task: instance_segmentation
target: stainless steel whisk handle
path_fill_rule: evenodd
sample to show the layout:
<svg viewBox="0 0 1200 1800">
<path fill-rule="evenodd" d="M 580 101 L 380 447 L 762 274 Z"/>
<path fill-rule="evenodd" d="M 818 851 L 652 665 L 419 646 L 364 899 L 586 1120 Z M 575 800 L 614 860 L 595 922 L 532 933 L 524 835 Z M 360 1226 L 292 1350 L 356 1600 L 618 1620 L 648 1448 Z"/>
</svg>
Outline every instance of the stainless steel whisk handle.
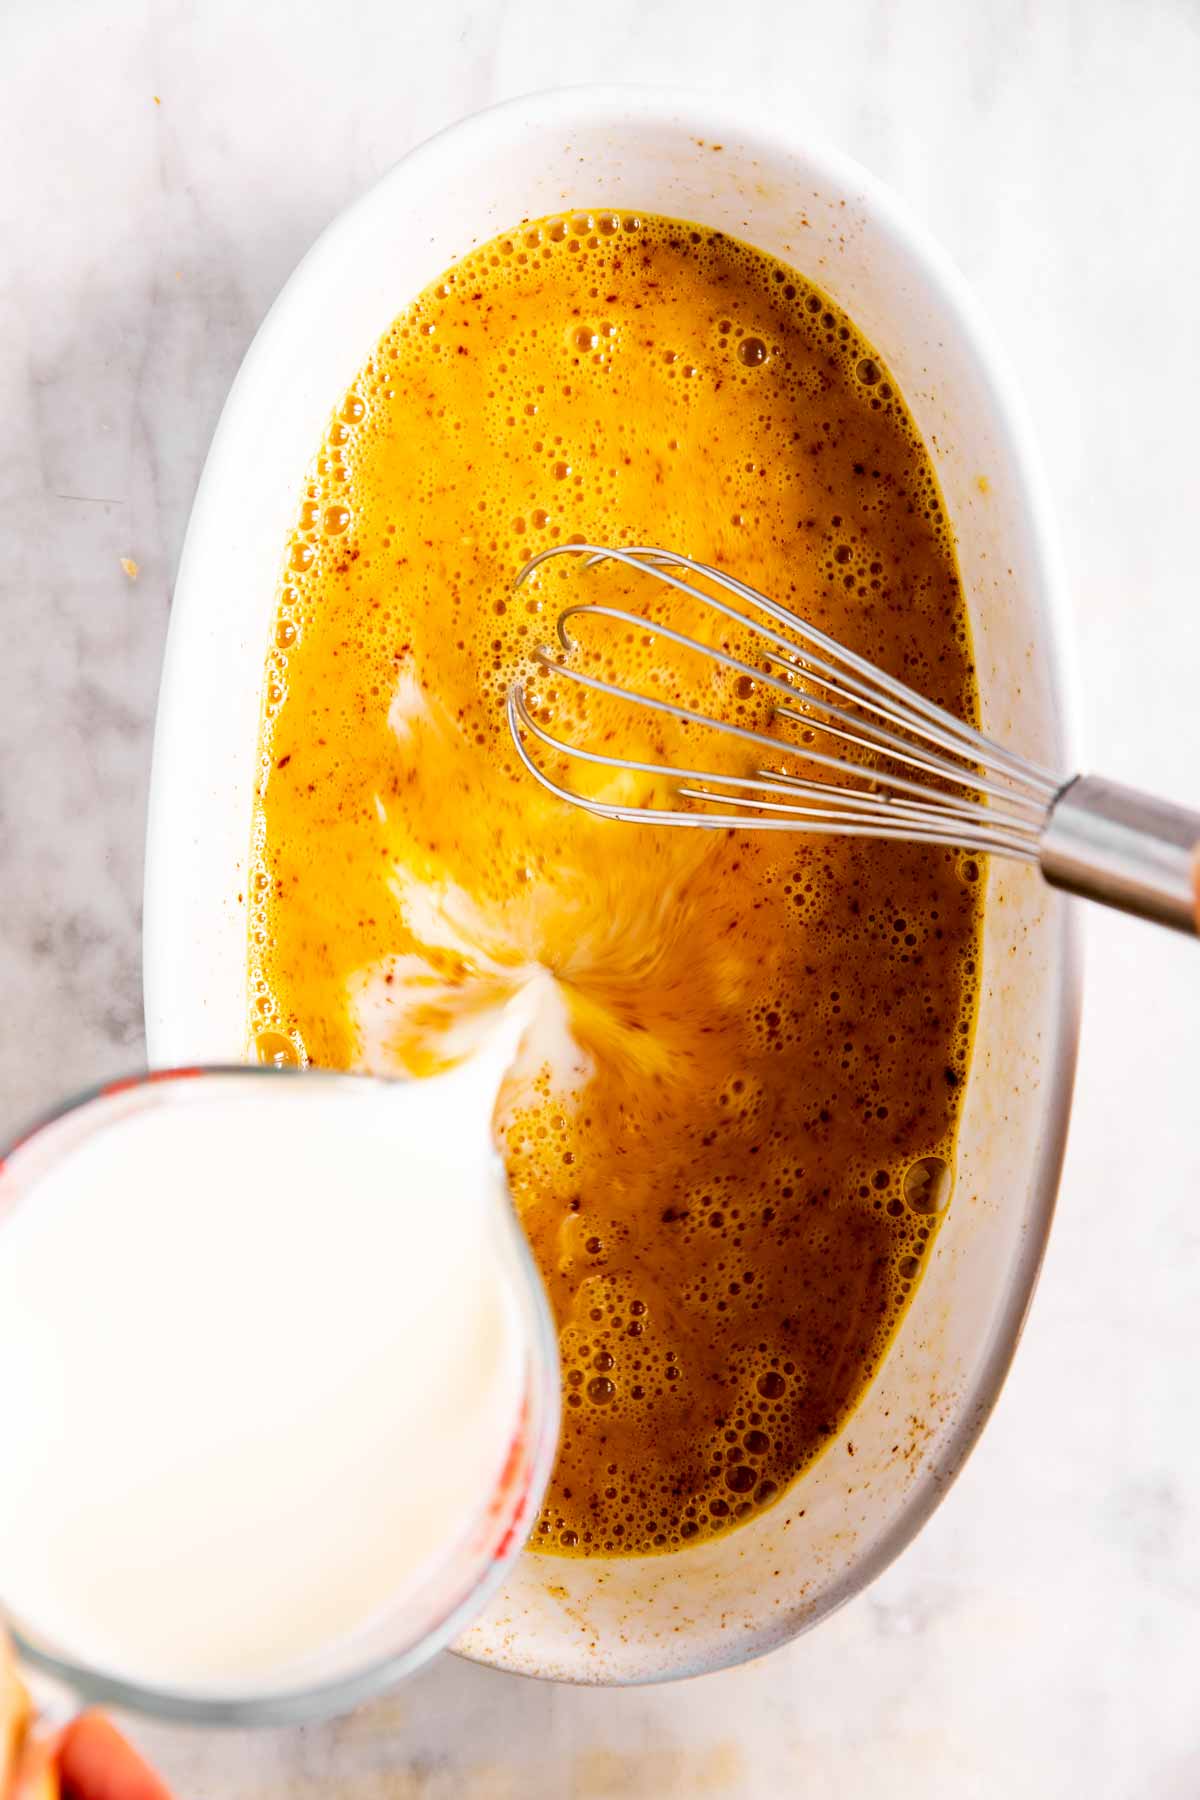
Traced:
<svg viewBox="0 0 1200 1800">
<path fill-rule="evenodd" d="M 1042 874 L 1052 885 L 1190 934 L 1200 935 L 1200 813 L 1095 776 L 1078 776 L 1061 789 L 1053 802 L 1037 848 Z"/>
</svg>

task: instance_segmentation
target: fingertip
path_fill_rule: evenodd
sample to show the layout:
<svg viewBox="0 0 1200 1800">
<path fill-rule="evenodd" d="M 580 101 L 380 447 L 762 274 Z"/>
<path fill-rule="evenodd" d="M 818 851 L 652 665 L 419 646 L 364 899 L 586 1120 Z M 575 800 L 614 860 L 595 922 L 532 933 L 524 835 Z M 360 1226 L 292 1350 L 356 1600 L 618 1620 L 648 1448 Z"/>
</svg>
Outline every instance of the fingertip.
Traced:
<svg viewBox="0 0 1200 1800">
<path fill-rule="evenodd" d="M 63 1730 L 59 1752 L 59 1770 L 63 1800 L 174 1800 L 167 1786 L 104 1714 L 92 1711 L 81 1714 Z"/>
</svg>

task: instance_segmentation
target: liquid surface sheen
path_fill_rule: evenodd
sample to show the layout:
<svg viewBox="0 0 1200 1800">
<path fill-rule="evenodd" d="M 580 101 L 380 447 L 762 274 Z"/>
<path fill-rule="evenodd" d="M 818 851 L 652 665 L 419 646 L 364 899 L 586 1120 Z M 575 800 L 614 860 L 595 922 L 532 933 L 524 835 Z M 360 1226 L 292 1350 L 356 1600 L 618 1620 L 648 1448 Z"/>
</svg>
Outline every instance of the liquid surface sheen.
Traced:
<svg viewBox="0 0 1200 1800">
<path fill-rule="evenodd" d="M 776 1498 L 837 1433 L 871 1379 L 920 1274 L 945 1192 L 974 1018 L 980 884 L 974 863 L 939 850 L 870 841 L 619 825 L 567 808 L 522 771 L 508 738 L 503 701 L 513 678 L 527 677 L 537 717 L 559 733 L 617 754 L 698 765 L 689 732 L 530 674 L 563 604 L 593 598 L 703 631 L 694 601 L 672 599 L 646 578 L 559 557 L 514 593 L 513 575 L 533 551 L 558 541 L 665 545 L 730 569 L 969 720 L 977 717 L 968 632 L 950 535 L 929 460 L 883 362 L 827 297 L 771 258 L 719 234 L 666 219 L 576 214 L 525 226 L 469 255 L 399 316 L 332 420 L 294 524 L 269 657 L 250 914 L 252 1026 L 263 1058 L 427 1073 L 467 1051 L 482 1020 L 531 974 L 548 984 L 549 1001 L 497 1114 L 511 1185 L 559 1320 L 565 1404 L 562 1443 L 534 1546 L 578 1555 L 669 1551 L 719 1533 Z M 641 633 L 579 629 L 584 663 L 726 719 L 774 730 L 764 692 Z M 667 804 L 664 784 L 576 764 L 571 779 L 606 798 Z M 746 634 L 721 626 L 718 640 L 757 663 Z"/>
</svg>

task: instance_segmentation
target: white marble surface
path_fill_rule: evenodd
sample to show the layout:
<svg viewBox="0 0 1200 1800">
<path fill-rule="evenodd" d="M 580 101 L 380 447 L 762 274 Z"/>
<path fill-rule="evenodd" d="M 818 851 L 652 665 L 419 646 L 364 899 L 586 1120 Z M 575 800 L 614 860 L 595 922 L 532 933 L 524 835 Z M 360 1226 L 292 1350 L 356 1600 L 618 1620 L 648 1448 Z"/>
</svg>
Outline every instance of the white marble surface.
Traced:
<svg viewBox="0 0 1200 1800">
<path fill-rule="evenodd" d="M 818 120 L 922 213 L 976 285 L 1025 380 L 1059 507 L 1076 606 L 1085 724 L 1094 765 L 1194 802 L 1200 789 L 1200 584 L 1197 579 L 1200 233 L 1200 16 L 1187 0 L 978 0 L 961 8 L 931 0 L 606 0 L 443 0 L 438 6 L 163 0 L 10 0 L 0 13 L 0 570 L 4 654 L 0 661 L 0 1130 L 69 1087 L 139 1060 L 138 939 L 142 821 L 156 680 L 174 569 L 197 472 L 225 389 L 265 307 L 321 225 L 406 148 L 463 112 L 521 90 L 586 78 L 661 81 L 743 94 Z M 1067 1800 L 1200 1795 L 1200 1405 L 1192 1375 L 1200 1343 L 1200 952 L 1134 923 L 1094 914 L 1077 1104 L 1058 1223 L 1018 1364 L 978 1452 L 931 1526 L 872 1591 L 807 1639 L 757 1665 L 675 1687 L 615 1693 L 552 1689 L 442 1659 L 389 1703 L 325 1730 L 250 1738 L 143 1732 L 185 1794 L 410 1800 L 774 1800 L 774 1796 Z"/>
</svg>

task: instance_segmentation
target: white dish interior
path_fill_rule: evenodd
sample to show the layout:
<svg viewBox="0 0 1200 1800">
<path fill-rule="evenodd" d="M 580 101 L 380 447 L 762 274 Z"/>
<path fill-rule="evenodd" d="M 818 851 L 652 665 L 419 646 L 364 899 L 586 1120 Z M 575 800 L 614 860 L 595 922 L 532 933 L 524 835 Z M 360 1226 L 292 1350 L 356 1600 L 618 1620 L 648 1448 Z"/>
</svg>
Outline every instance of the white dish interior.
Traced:
<svg viewBox="0 0 1200 1800">
<path fill-rule="evenodd" d="M 400 307 L 468 249 L 524 219 L 566 209 L 626 206 L 717 226 L 781 257 L 836 297 L 888 361 L 932 453 L 955 530 L 974 631 L 985 729 L 1056 768 L 1071 766 L 1063 705 L 1056 561 L 1040 481 L 1016 403 L 959 277 L 868 175 L 799 126 L 780 127 L 701 99 L 640 89 L 574 89 L 519 100 L 465 121 L 410 155 L 332 225 L 301 264 L 258 333 L 225 407 L 195 504 L 178 579 L 159 709 L 148 837 L 145 910 L 145 990 L 150 1059 L 157 1064 L 239 1060 L 246 1054 L 246 876 L 263 670 L 282 554 L 304 478 L 333 406 Z M 1079 977 L 1069 910 L 1027 867 L 990 868 L 981 1007 L 950 1212 L 894 1347 L 863 1404 L 814 1469 L 765 1515 L 722 1540 L 670 1557 L 588 1561 L 528 1556 L 459 1646 L 467 1655 L 526 1673 L 585 1681 L 638 1681 L 706 1671 L 766 1650 L 815 1622 L 878 1574 L 928 1516 L 971 1447 L 1008 1366 L 1040 1262 L 1057 1184 L 1073 1070 Z"/>
</svg>

